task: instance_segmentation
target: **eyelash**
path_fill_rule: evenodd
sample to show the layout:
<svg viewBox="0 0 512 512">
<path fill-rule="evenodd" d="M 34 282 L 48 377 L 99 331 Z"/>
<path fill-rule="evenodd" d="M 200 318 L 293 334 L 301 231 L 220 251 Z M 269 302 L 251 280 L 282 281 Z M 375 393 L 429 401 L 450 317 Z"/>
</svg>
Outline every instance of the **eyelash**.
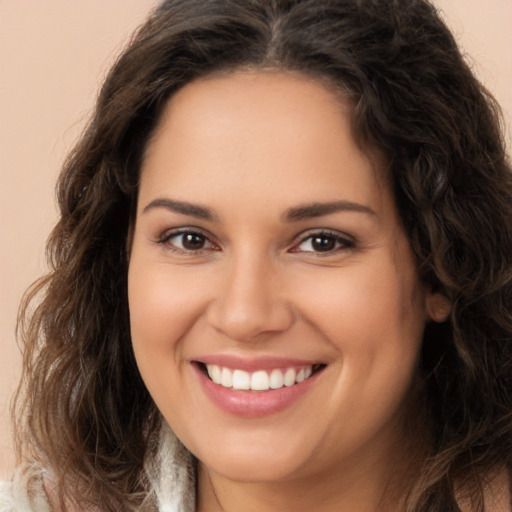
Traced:
<svg viewBox="0 0 512 512">
<path fill-rule="evenodd" d="M 288 252 L 295 253 L 311 253 L 319 257 L 323 257 L 335 254 L 341 251 L 354 248 L 356 246 L 355 241 L 346 236 L 342 236 L 337 232 L 325 230 L 321 230 L 299 235 L 298 240 Z M 171 251 L 183 254 L 200 255 L 204 251 L 219 250 L 218 245 L 211 241 L 210 237 L 200 230 L 192 228 L 183 228 L 171 232 L 167 232 L 157 240 L 158 244 L 164 246 Z M 179 237 L 184 237 L 187 235 L 199 237 L 209 247 L 201 247 L 197 249 L 187 249 L 183 247 L 183 238 L 181 243 L 182 247 L 178 247 L 170 241 Z M 314 239 L 324 239 L 335 246 L 328 249 L 324 251 L 320 250 L 314 250 Z M 313 250 L 300 250 L 299 247 L 309 241 Z"/>
<path fill-rule="evenodd" d="M 318 231 L 313 231 L 306 234 L 301 234 L 298 242 L 292 248 L 289 252 L 298 253 L 296 252 L 312 253 L 318 257 L 327 256 L 339 253 L 341 251 L 355 248 L 355 241 L 347 236 L 343 236 L 337 232 L 326 230 L 322 230 Z M 314 249 L 313 244 L 315 239 L 320 240 L 318 239 L 326 239 L 335 244 L 334 248 L 324 251 L 318 250 L 310 250 L 308 251 L 297 249 L 302 245 L 309 241 L 313 249 Z"/>
<path fill-rule="evenodd" d="M 193 228 L 183 228 L 181 229 L 164 233 L 157 241 L 158 244 L 164 246 L 171 251 L 183 254 L 193 254 L 197 255 L 202 254 L 203 251 L 207 250 L 218 250 L 218 246 L 210 240 L 210 238 L 200 230 Z M 198 249 L 187 249 L 183 247 L 177 247 L 170 241 L 175 238 L 182 237 L 182 245 L 183 243 L 183 238 L 187 235 L 201 237 L 206 243 L 210 245 L 209 247 L 202 247 Z"/>
</svg>

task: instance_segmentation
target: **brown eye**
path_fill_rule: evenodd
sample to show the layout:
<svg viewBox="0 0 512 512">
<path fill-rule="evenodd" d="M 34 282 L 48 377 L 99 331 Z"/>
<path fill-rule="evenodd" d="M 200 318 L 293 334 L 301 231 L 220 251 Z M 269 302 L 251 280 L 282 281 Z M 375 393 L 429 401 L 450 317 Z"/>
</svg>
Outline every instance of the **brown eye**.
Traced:
<svg viewBox="0 0 512 512">
<path fill-rule="evenodd" d="M 158 242 L 172 249 L 183 252 L 197 252 L 203 250 L 208 250 L 216 248 L 207 236 L 199 232 L 193 231 L 181 231 L 177 232 L 169 233 Z"/>
<path fill-rule="evenodd" d="M 343 237 L 335 233 L 323 232 L 317 232 L 319 233 L 314 233 L 303 238 L 299 244 L 294 248 L 292 252 L 319 253 L 336 253 L 341 250 L 355 247 L 354 242 L 348 238 Z"/>
<path fill-rule="evenodd" d="M 318 235 L 320 236 L 315 236 L 311 238 L 311 245 L 312 249 L 319 252 L 323 252 L 330 251 L 336 248 L 337 241 L 333 236 L 329 235 Z"/>
<path fill-rule="evenodd" d="M 199 250 L 204 248 L 206 244 L 206 238 L 202 235 L 198 233 L 186 233 L 181 235 L 182 239 L 182 247 L 187 250 Z"/>
</svg>

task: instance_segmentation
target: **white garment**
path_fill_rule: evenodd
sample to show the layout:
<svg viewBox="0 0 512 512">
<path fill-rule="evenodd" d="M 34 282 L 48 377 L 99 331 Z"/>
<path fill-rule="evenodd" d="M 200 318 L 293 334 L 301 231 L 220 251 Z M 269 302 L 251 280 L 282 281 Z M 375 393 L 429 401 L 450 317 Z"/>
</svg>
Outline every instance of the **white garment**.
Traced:
<svg viewBox="0 0 512 512">
<path fill-rule="evenodd" d="M 2 482 L 0 486 L 0 512 L 51 512 L 43 486 L 44 469 L 38 463 L 31 463 L 20 466 L 15 472 L 14 477 L 12 482 Z"/>
<path fill-rule="evenodd" d="M 157 456 L 147 465 L 146 470 L 159 507 L 159 512 L 195 512 L 195 466 L 193 458 L 172 432 L 168 426 L 164 425 L 161 432 Z M 43 484 L 45 469 L 37 462 L 21 465 L 16 471 L 12 482 L 0 482 L 0 512 L 51 512 Z"/>
<path fill-rule="evenodd" d="M 14 510 L 14 500 L 12 494 L 12 482 L 6 482 L 0 481 L 0 512 L 9 512 Z"/>
</svg>

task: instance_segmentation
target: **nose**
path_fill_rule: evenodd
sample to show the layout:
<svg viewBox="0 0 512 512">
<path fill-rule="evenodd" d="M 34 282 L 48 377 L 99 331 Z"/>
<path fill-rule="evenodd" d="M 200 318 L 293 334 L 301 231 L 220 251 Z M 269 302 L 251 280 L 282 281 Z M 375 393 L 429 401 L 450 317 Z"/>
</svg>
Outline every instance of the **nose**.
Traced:
<svg viewBox="0 0 512 512">
<path fill-rule="evenodd" d="M 290 302 L 283 296 L 278 277 L 278 272 L 270 262 L 253 256 L 249 258 L 241 257 L 227 265 L 220 280 L 221 284 L 208 308 L 207 317 L 209 324 L 215 329 L 231 339 L 240 342 L 246 342 L 255 341 L 267 335 L 275 334 L 285 331 L 293 324 L 294 316 Z"/>
</svg>

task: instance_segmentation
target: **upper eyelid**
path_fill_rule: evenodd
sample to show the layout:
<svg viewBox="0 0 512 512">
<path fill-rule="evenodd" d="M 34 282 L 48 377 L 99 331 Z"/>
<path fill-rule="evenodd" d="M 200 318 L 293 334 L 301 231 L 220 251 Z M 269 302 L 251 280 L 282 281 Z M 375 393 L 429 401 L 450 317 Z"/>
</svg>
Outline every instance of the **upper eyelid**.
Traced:
<svg viewBox="0 0 512 512">
<path fill-rule="evenodd" d="M 309 230 L 304 231 L 297 235 L 292 243 L 296 244 L 304 241 L 311 237 L 320 235 L 324 235 L 333 236 L 333 237 L 355 245 L 357 240 L 352 236 L 347 233 L 332 229 L 324 228 L 320 228 L 316 229 L 314 228 Z"/>
<path fill-rule="evenodd" d="M 170 237 L 181 235 L 179 234 L 196 233 L 202 235 L 213 243 L 214 237 L 209 233 L 203 229 L 196 226 L 182 226 L 184 227 L 169 228 L 164 230 L 157 236 L 157 240 L 169 239 Z"/>
</svg>

